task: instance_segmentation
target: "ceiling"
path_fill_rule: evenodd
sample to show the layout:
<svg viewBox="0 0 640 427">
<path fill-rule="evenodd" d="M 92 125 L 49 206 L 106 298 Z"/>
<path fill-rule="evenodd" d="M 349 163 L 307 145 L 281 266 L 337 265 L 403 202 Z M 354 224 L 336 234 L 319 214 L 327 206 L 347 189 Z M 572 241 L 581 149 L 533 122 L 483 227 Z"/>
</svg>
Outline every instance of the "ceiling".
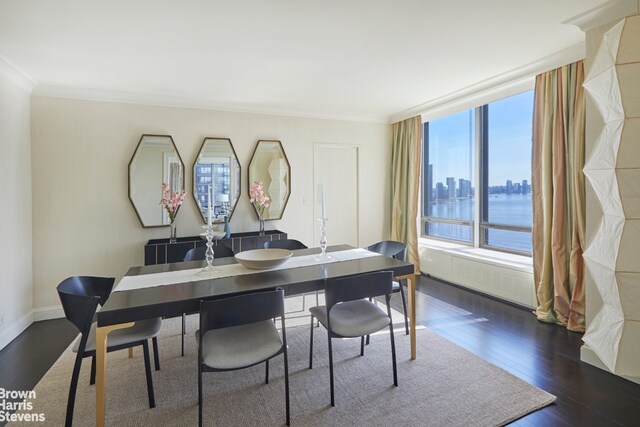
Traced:
<svg viewBox="0 0 640 427">
<path fill-rule="evenodd" d="M 123 99 L 241 111 L 385 122 L 403 112 L 535 62 L 583 42 L 585 33 L 564 21 L 601 4 L 604 0 L 469 0 L 447 1 L 423 0 L 241 0 L 229 1 L 127 0 L 95 1 L 79 0 L 0 0 L 0 54 L 37 83 L 34 94 Z"/>
</svg>

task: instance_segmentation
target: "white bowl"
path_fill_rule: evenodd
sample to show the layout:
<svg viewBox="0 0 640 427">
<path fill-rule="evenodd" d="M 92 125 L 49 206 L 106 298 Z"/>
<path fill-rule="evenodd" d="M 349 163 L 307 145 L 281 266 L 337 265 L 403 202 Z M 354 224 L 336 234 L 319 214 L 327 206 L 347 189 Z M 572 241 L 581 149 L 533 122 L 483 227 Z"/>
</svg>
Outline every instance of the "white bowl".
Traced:
<svg viewBox="0 0 640 427">
<path fill-rule="evenodd" d="M 214 231 L 213 234 L 213 238 L 214 240 L 218 240 L 223 238 L 226 236 L 226 232 L 222 231 Z M 200 233 L 200 237 L 204 240 L 207 240 L 206 233 L 207 232 L 203 233 Z"/>
<path fill-rule="evenodd" d="M 270 269 L 282 264 L 292 256 L 292 251 L 285 249 L 277 249 L 260 249 L 241 252 L 235 255 L 235 258 L 239 263 L 248 268 L 255 269 Z"/>
</svg>

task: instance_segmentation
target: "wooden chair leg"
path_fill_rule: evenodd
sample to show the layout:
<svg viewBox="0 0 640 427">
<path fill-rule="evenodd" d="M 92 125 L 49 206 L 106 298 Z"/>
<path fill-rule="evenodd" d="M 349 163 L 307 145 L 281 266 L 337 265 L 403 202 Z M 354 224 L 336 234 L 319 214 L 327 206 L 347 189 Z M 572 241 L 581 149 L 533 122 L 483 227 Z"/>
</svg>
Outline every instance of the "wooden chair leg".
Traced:
<svg viewBox="0 0 640 427">
<path fill-rule="evenodd" d="M 290 408 L 289 387 L 289 383 L 288 360 L 288 353 L 285 345 L 284 352 L 284 361 L 285 383 L 285 394 L 286 416 L 286 425 L 290 427 Z"/>
<path fill-rule="evenodd" d="M 332 408 L 333 407 L 335 406 L 334 397 L 334 378 L 333 367 L 332 344 L 332 340 L 329 334 L 328 337 L 328 344 L 329 360 L 330 382 L 331 404 Z"/>
<path fill-rule="evenodd" d="M 142 345 L 143 345 L 143 349 L 145 368 L 147 385 L 149 402 L 149 407 L 152 408 L 156 407 L 153 387 L 151 365 L 150 360 L 148 340 L 145 340 Z"/>
<path fill-rule="evenodd" d="M 401 299 L 403 307 L 404 320 L 405 324 L 405 329 L 406 335 L 409 335 L 409 328 L 407 310 L 406 299 L 402 283 L 402 281 L 399 281 Z"/>
<path fill-rule="evenodd" d="M 184 314 L 182 314 L 182 326 L 181 345 L 181 356 L 184 356 L 184 339 L 186 332 L 186 315 Z"/>
<path fill-rule="evenodd" d="M 319 306 L 319 291 L 315 291 L 316 306 Z M 320 325 L 319 318 L 316 322 L 316 327 L 319 327 Z"/>
<path fill-rule="evenodd" d="M 153 337 L 152 340 L 154 359 L 155 370 L 158 371 L 160 370 L 160 363 L 158 345 L 157 337 Z"/>
<path fill-rule="evenodd" d="M 72 426 L 74 407 L 79 375 L 83 357 L 83 353 L 79 348 L 76 358 L 72 375 L 68 398 L 66 417 L 65 426 L 70 427 Z"/>
<path fill-rule="evenodd" d="M 203 401 L 202 378 L 202 364 L 200 360 L 198 360 L 198 399 L 199 421 L 199 427 L 202 427 L 203 411 Z"/>
<path fill-rule="evenodd" d="M 394 382 L 394 386 L 398 387 L 397 374 L 397 369 L 396 356 L 394 336 L 394 332 L 392 319 L 390 305 L 389 301 L 391 296 L 387 295 L 387 309 L 390 321 L 389 324 L 390 333 L 390 337 L 392 356 L 393 376 Z"/>
<path fill-rule="evenodd" d="M 266 366 L 265 371 L 265 384 L 269 384 L 269 359 L 267 359 L 265 363 Z"/>
<path fill-rule="evenodd" d="M 90 385 L 94 385 L 95 384 L 96 372 L 96 355 L 92 356 L 91 370 L 90 375 Z"/>
<path fill-rule="evenodd" d="M 312 369 L 313 355 L 313 338 L 314 320 L 314 316 L 310 316 L 311 318 L 310 338 L 309 357 L 309 369 Z"/>
</svg>

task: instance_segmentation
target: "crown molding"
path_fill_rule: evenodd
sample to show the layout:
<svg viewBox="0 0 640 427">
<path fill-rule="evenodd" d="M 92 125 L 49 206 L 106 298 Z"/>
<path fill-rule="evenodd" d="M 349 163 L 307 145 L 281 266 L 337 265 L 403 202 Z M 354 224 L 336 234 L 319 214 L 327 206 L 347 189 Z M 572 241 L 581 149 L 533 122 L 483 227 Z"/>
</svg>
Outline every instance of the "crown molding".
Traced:
<svg viewBox="0 0 640 427">
<path fill-rule="evenodd" d="M 634 15 L 640 13 L 640 0 L 610 0 L 598 6 L 566 20 L 562 23 L 579 27 L 582 31 L 586 32 L 615 20 L 621 19 L 627 16 Z"/>
<path fill-rule="evenodd" d="M 297 111 L 275 109 L 259 109 L 239 104 L 221 103 L 206 99 L 171 96 L 89 88 L 76 87 L 53 83 L 41 82 L 37 86 L 32 94 L 35 96 L 106 102 L 175 108 L 187 108 L 239 113 L 267 115 L 313 119 L 371 123 L 387 123 L 386 117 L 366 117 L 309 113 Z"/>
<path fill-rule="evenodd" d="M 453 112 L 477 106 L 506 96 L 510 93 L 514 94 L 518 90 L 523 91 L 530 87 L 534 76 L 541 73 L 585 58 L 586 52 L 585 43 L 583 42 L 543 58 L 489 78 L 398 113 L 389 117 L 389 123 L 395 123 L 402 120 L 419 115 L 433 119 L 445 115 L 448 111 Z"/>
<path fill-rule="evenodd" d="M 30 94 L 37 85 L 36 81 L 14 64 L 5 57 L 0 54 L 0 74 L 1 74 L 9 78 Z"/>
</svg>

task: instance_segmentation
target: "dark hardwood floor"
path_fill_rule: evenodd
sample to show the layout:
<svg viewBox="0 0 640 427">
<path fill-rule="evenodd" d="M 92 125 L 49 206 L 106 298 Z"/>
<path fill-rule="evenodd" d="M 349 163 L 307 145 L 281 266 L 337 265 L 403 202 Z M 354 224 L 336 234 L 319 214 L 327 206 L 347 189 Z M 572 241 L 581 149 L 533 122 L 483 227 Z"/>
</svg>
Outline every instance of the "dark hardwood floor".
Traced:
<svg viewBox="0 0 640 427">
<path fill-rule="evenodd" d="M 518 426 L 598 426 L 620 425 L 640 426 L 640 386 L 579 361 L 581 335 L 570 332 L 563 328 L 538 322 L 529 310 L 502 302 L 431 278 L 421 277 L 417 301 L 418 321 L 436 333 L 534 385 L 557 396 L 557 402 L 512 423 Z M 10 390 L 31 390 L 77 334 L 75 329 L 64 319 L 36 322 L 0 352 L 0 387 Z M 399 298 L 394 296 L 394 302 L 399 308 Z"/>
<path fill-rule="evenodd" d="M 640 426 L 640 385 L 621 378 L 580 361 L 581 334 L 568 331 L 564 328 L 539 322 L 529 310 L 451 285 L 433 278 L 421 277 L 417 301 L 418 321 L 445 338 L 534 385 L 557 396 L 556 402 L 513 423 L 518 426 L 602 426 L 617 425 Z"/>
</svg>

